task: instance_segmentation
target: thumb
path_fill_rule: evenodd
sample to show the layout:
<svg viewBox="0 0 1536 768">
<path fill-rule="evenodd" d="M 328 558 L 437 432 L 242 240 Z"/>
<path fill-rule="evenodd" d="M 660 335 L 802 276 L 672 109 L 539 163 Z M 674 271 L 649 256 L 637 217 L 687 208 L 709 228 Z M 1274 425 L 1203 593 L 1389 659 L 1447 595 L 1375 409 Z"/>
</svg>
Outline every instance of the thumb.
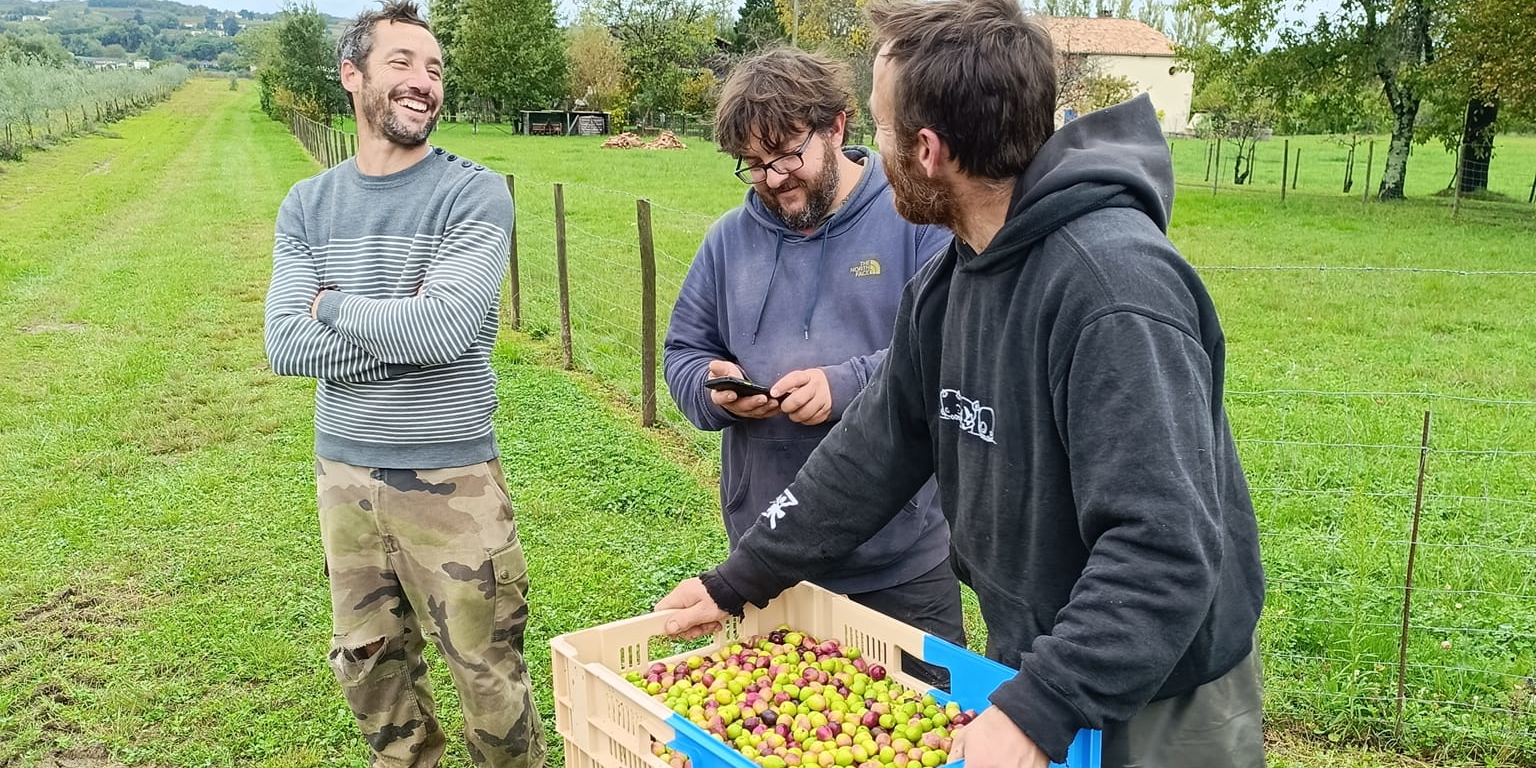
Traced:
<svg viewBox="0 0 1536 768">
<path fill-rule="evenodd" d="M 708 364 L 708 372 L 710 377 L 725 376 L 735 376 L 739 377 L 742 375 L 740 367 L 736 364 L 725 360 L 711 360 Z"/>
<path fill-rule="evenodd" d="M 665 626 L 669 636 L 681 636 L 691 639 L 718 631 L 721 625 L 714 619 L 716 612 L 707 607 L 699 605 L 695 605 L 687 608 L 680 609 L 667 620 Z"/>
<path fill-rule="evenodd" d="M 955 735 L 952 741 L 951 749 L 948 754 L 949 764 L 964 760 L 965 750 L 965 743 L 969 734 L 967 730 L 961 730 L 961 732 Z"/>
</svg>

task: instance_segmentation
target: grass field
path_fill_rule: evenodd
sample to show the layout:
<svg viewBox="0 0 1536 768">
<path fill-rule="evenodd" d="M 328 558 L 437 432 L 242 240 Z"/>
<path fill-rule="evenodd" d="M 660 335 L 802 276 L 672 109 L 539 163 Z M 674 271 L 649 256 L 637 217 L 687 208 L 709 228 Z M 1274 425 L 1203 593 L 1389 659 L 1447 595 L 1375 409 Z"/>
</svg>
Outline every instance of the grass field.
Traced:
<svg viewBox="0 0 1536 768">
<path fill-rule="evenodd" d="M 0 456 L 9 468 L 0 485 L 0 766 L 22 768 L 59 755 L 158 766 L 362 766 L 366 756 L 324 660 L 330 625 L 312 500 L 310 384 L 271 376 L 264 364 L 259 335 L 274 213 L 290 184 L 317 170 L 280 126 L 258 113 L 252 93 L 197 79 L 163 107 L 0 172 L 0 352 L 11 362 L 0 380 Z M 1536 654 L 1536 600 L 1531 583 L 1536 432 L 1536 323 L 1529 311 L 1532 231 L 1518 218 L 1498 225 L 1452 221 L 1442 202 L 1370 207 L 1322 193 L 1279 202 L 1262 193 L 1204 194 L 1181 187 L 1172 237 L 1204 272 L 1228 326 L 1233 419 L 1261 513 L 1272 592 L 1263 630 L 1277 766 L 1535 765 L 1528 682 Z M 504 406 L 497 422 L 535 585 L 528 643 L 541 706 L 549 716 L 547 640 L 555 634 L 633 614 L 724 552 L 708 457 L 665 433 L 642 430 L 613 389 L 551 368 L 548 341 L 509 332 L 495 359 Z M 552 334 L 550 181 L 567 181 L 580 358 L 621 390 L 632 390 L 634 337 L 597 338 L 602 329 L 632 326 L 634 197 L 654 200 L 664 285 L 675 286 L 703 229 L 745 190 L 729 176 L 730 162 L 705 146 L 678 153 L 600 152 L 592 140 L 508 137 L 447 126 L 438 143 L 517 177 L 528 323 L 534 337 Z M 1393 737 L 1398 624 L 1422 410 L 1435 412 L 1410 645 L 1404 730 Z M 1421 272 L 1277 271 L 1273 266 L 1400 267 Z M 451 687 L 438 675 L 448 729 L 457 730 Z M 456 743 L 447 765 L 469 765 Z"/>
</svg>

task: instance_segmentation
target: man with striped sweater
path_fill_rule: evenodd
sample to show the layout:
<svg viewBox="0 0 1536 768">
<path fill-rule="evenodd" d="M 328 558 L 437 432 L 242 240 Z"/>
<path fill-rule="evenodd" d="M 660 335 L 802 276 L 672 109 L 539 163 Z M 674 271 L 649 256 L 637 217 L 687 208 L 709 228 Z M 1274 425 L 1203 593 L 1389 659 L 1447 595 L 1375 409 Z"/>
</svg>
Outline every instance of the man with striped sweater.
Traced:
<svg viewBox="0 0 1536 768">
<path fill-rule="evenodd" d="M 358 156 L 294 186 L 277 215 L 273 276 L 266 304 L 265 344 L 273 372 L 316 379 L 315 453 L 321 532 L 335 624 L 329 661 L 379 767 L 436 766 L 446 748 L 421 650 L 430 638 L 448 665 L 462 704 L 469 753 L 478 765 L 529 768 L 544 764 L 545 741 L 522 652 L 527 611 L 527 569 L 492 427 L 496 382 L 488 360 L 497 333 L 499 296 L 513 212 L 509 193 L 497 175 L 428 144 L 443 99 L 441 49 L 412 1 L 388 0 L 381 10 L 363 12 L 344 33 L 339 44 L 340 76 L 358 120 Z"/>
</svg>

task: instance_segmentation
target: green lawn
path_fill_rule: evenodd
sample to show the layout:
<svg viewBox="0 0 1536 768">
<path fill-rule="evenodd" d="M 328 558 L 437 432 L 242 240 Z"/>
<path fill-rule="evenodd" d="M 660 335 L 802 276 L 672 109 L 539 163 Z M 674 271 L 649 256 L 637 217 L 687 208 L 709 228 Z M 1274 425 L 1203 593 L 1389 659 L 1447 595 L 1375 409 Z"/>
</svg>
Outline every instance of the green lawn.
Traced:
<svg viewBox="0 0 1536 768">
<path fill-rule="evenodd" d="M 289 185 L 317 170 L 282 127 L 258 113 L 250 84 L 196 79 L 167 104 L 97 135 L 0 169 L 0 300 L 0 456 L 11 468 L 0 483 L 0 766 L 20 768 L 101 745 L 116 763 L 164 766 L 362 766 L 366 755 L 324 660 L 330 628 L 311 482 L 311 385 L 267 372 L 259 338 L 274 215 Z M 1536 401 L 1536 321 L 1528 310 L 1531 275 L 1456 274 L 1456 270 L 1533 272 L 1528 206 L 1498 225 L 1453 220 L 1440 201 L 1386 207 L 1321 193 L 1280 202 L 1263 193 L 1206 194 L 1181 186 L 1172 237 L 1205 272 L 1229 330 L 1233 422 L 1261 511 L 1272 596 L 1263 629 L 1277 767 L 1418 765 L 1394 751 L 1446 765 L 1536 765 L 1528 697 L 1536 639 L 1532 576 L 1536 407 L 1406 394 L 1423 392 L 1522 402 Z M 595 140 L 527 138 L 446 125 L 437 143 L 517 177 L 528 335 L 507 333 L 495 359 L 504 404 L 498 426 L 532 570 L 531 660 L 542 709 L 550 716 L 547 643 L 552 635 L 641 612 L 673 584 L 724 554 L 707 443 L 640 429 L 623 393 L 635 392 L 635 287 L 634 196 L 653 199 L 665 302 L 710 220 L 742 196 L 728 161 L 706 145 L 675 153 L 597 150 Z M 1409 652 L 1408 706 L 1401 735 L 1393 739 L 1398 624 L 1422 410 L 1435 413 Z M 566 180 L 579 361 L 598 376 L 553 370 L 551 181 Z M 1215 268 L 1322 265 L 1408 267 L 1452 272 L 1248 271 Z M 450 687 L 437 675 L 450 732 L 458 729 Z M 1272 389 L 1366 393 L 1348 396 L 1275 393 Z M 458 743 L 446 765 L 469 765 Z"/>
</svg>

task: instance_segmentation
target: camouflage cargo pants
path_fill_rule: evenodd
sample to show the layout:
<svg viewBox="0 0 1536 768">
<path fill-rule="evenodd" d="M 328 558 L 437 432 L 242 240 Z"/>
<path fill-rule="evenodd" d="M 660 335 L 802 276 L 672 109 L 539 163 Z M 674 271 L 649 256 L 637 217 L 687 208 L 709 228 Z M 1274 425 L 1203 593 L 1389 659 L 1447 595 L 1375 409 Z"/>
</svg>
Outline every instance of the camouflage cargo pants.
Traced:
<svg viewBox="0 0 1536 768">
<path fill-rule="evenodd" d="M 372 750 L 374 768 L 432 768 L 446 748 L 422 654 L 427 639 L 436 644 L 451 673 L 463 710 L 469 753 L 477 765 L 498 768 L 539 768 L 546 753 L 544 730 L 532 698 L 523 645 L 527 617 L 527 568 L 499 460 L 461 468 L 424 470 L 372 469 L 319 459 L 316 468 L 321 531 L 332 598 L 334 632 L 329 662 Z"/>
</svg>

